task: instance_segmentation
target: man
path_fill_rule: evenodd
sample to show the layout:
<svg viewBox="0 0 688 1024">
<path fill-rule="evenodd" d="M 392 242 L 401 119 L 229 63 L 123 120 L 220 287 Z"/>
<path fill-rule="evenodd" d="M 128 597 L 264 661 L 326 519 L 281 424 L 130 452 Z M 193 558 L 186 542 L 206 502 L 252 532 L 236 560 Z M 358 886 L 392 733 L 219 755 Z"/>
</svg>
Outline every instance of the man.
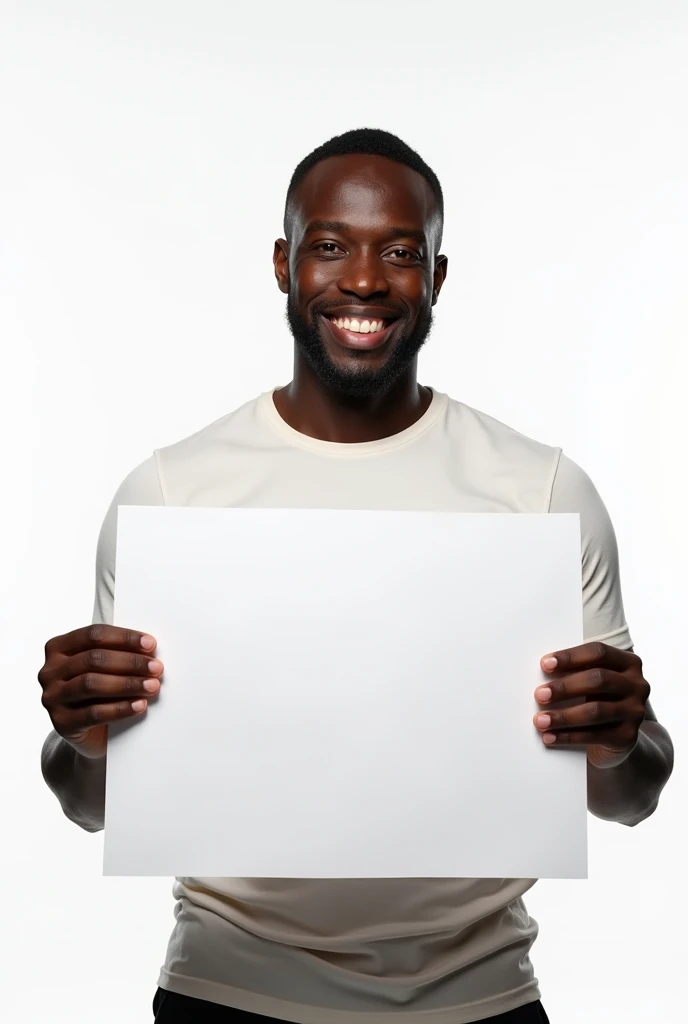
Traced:
<svg viewBox="0 0 688 1024">
<path fill-rule="evenodd" d="M 153 657 L 157 639 L 112 625 L 117 505 L 122 504 L 452 510 L 462 512 L 580 512 L 586 644 L 568 651 L 543 652 L 542 668 L 551 678 L 535 690 L 541 710 L 532 723 L 552 752 L 575 743 L 587 747 L 589 808 L 596 816 L 634 826 L 653 812 L 672 768 L 673 745 L 648 704 L 649 687 L 632 645 L 623 612 L 615 537 L 608 515 L 592 483 L 561 451 L 532 441 L 491 418 L 416 382 L 417 363 L 448 268 L 442 254 L 443 196 L 437 177 L 415 152 L 389 133 L 363 129 L 334 138 L 306 158 L 294 172 L 285 208 L 285 238 L 275 243 L 274 264 L 295 342 L 294 377 L 289 385 L 263 395 L 191 437 L 158 451 L 125 479 L 112 502 L 99 539 L 94 624 L 49 641 L 39 679 L 54 728 L 43 749 L 43 774 L 69 818 L 90 832 L 103 828 L 107 723 L 142 713 L 160 685 L 163 665 Z M 228 1021 L 251 1015 L 312 1024 L 383 1021 L 387 1024 L 459 1024 L 486 1019 L 503 1024 L 531 1024 L 547 1020 L 528 954 L 538 929 L 521 900 L 533 879 L 440 879 L 326 880 L 183 878 L 175 880 L 176 922 L 154 1002 L 157 1022 Z M 579 696 L 587 702 L 562 708 L 563 699 Z"/>
</svg>

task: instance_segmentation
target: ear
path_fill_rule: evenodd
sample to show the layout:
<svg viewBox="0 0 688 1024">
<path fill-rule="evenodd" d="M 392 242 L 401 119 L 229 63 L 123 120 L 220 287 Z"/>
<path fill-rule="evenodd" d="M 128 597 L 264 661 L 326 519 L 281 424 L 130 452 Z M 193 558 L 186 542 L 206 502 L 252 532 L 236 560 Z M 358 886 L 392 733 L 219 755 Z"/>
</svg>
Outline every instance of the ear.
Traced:
<svg viewBox="0 0 688 1024">
<path fill-rule="evenodd" d="M 283 239 L 278 239 L 275 243 L 273 258 L 273 262 L 275 274 L 279 288 L 283 293 L 288 294 L 289 290 L 289 243 Z"/>
<path fill-rule="evenodd" d="M 434 306 L 438 300 L 439 294 L 443 284 L 446 278 L 448 266 L 448 257 L 441 255 L 436 258 L 435 268 L 433 276 L 433 288 L 432 305 Z"/>
</svg>

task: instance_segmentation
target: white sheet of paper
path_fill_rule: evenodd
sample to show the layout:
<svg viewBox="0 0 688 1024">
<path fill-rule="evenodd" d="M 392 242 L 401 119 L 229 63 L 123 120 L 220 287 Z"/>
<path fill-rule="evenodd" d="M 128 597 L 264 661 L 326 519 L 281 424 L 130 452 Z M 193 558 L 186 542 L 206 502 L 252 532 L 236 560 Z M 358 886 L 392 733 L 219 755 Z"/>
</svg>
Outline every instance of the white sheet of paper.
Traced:
<svg viewBox="0 0 688 1024">
<path fill-rule="evenodd" d="M 584 752 L 546 749 L 533 726 L 534 689 L 544 678 L 538 661 L 546 652 L 583 642 L 579 515 L 121 507 L 119 511 L 115 623 L 155 634 L 166 670 L 161 692 L 143 717 L 111 728 L 108 750 L 104 874 L 251 877 L 586 877 L 586 761 Z"/>
</svg>

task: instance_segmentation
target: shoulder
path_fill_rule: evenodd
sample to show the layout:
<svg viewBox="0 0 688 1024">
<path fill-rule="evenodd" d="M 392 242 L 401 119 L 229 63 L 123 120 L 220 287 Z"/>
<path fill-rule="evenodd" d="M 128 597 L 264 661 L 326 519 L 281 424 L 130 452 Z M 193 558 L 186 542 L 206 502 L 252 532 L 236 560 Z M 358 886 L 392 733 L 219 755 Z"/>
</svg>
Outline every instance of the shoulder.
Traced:
<svg viewBox="0 0 688 1024">
<path fill-rule="evenodd" d="M 154 457 L 161 486 L 166 497 L 180 481 L 187 481 L 196 476 L 201 478 L 208 473 L 216 472 L 218 458 L 222 459 L 231 451 L 253 446 L 266 428 L 261 410 L 266 395 L 262 395 L 245 403 L 241 406 L 190 435 L 155 451 Z"/>
<path fill-rule="evenodd" d="M 550 512 L 577 512 L 589 520 L 608 520 L 608 514 L 600 494 L 588 473 L 578 464 L 562 453 L 558 462 L 552 490 Z"/>
<path fill-rule="evenodd" d="M 548 445 L 525 435 L 495 418 L 462 403 L 449 400 L 450 415 L 456 417 L 458 426 L 469 445 L 478 449 L 483 457 L 489 453 L 493 459 L 520 468 L 529 466 L 544 472 L 549 482 L 549 512 L 578 512 L 588 520 L 600 524 L 602 520 L 609 520 L 607 510 L 593 481 L 584 469 L 565 454 L 560 447 Z"/>
<path fill-rule="evenodd" d="M 133 468 L 121 482 L 113 499 L 112 506 L 125 505 L 163 505 L 168 503 L 168 479 L 174 481 L 175 476 L 188 474 L 194 465 L 202 465 L 207 457 L 220 449 L 240 442 L 241 437 L 249 434 L 252 420 L 257 415 L 256 408 L 260 399 L 255 399 L 188 436 L 169 445 L 155 450 L 149 457 Z"/>
<path fill-rule="evenodd" d="M 473 444 L 480 443 L 486 448 L 490 448 L 497 454 L 508 456 L 520 456 L 550 463 L 557 463 L 561 449 L 544 443 L 528 436 L 490 415 L 455 399 L 449 398 L 447 406 L 447 416 Z"/>
<path fill-rule="evenodd" d="M 153 505 L 164 504 L 161 489 L 156 456 L 153 454 L 130 471 L 120 484 L 113 500 L 113 505 Z"/>
<path fill-rule="evenodd" d="M 510 510 L 525 512 L 548 512 L 552 488 L 561 456 L 561 448 L 546 444 L 526 435 L 488 414 L 454 399 L 448 399 L 446 415 L 446 430 L 455 451 L 454 459 L 461 468 L 462 478 L 480 491 L 484 489 L 507 496 Z"/>
</svg>

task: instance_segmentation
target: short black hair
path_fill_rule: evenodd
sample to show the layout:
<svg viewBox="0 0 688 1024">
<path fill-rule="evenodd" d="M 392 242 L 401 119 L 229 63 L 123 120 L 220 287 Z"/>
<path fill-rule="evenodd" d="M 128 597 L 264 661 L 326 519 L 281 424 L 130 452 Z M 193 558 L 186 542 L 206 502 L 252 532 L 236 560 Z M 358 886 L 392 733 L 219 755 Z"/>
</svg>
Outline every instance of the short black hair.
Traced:
<svg viewBox="0 0 688 1024">
<path fill-rule="evenodd" d="M 284 215 L 284 226 L 285 234 L 288 238 L 288 213 L 291 199 L 295 189 L 308 172 L 318 163 L 330 157 L 357 154 L 366 154 L 384 157 L 407 166 L 419 173 L 428 182 L 435 198 L 441 225 L 444 218 L 444 206 L 442 189 L 438 177 L 417 152 L 397 136 L 384 130 L 368 128 L 358 128 L 334 137 L 315 149 L 300 162 L 294 171 L 287 191 Z"/>
</svg>

